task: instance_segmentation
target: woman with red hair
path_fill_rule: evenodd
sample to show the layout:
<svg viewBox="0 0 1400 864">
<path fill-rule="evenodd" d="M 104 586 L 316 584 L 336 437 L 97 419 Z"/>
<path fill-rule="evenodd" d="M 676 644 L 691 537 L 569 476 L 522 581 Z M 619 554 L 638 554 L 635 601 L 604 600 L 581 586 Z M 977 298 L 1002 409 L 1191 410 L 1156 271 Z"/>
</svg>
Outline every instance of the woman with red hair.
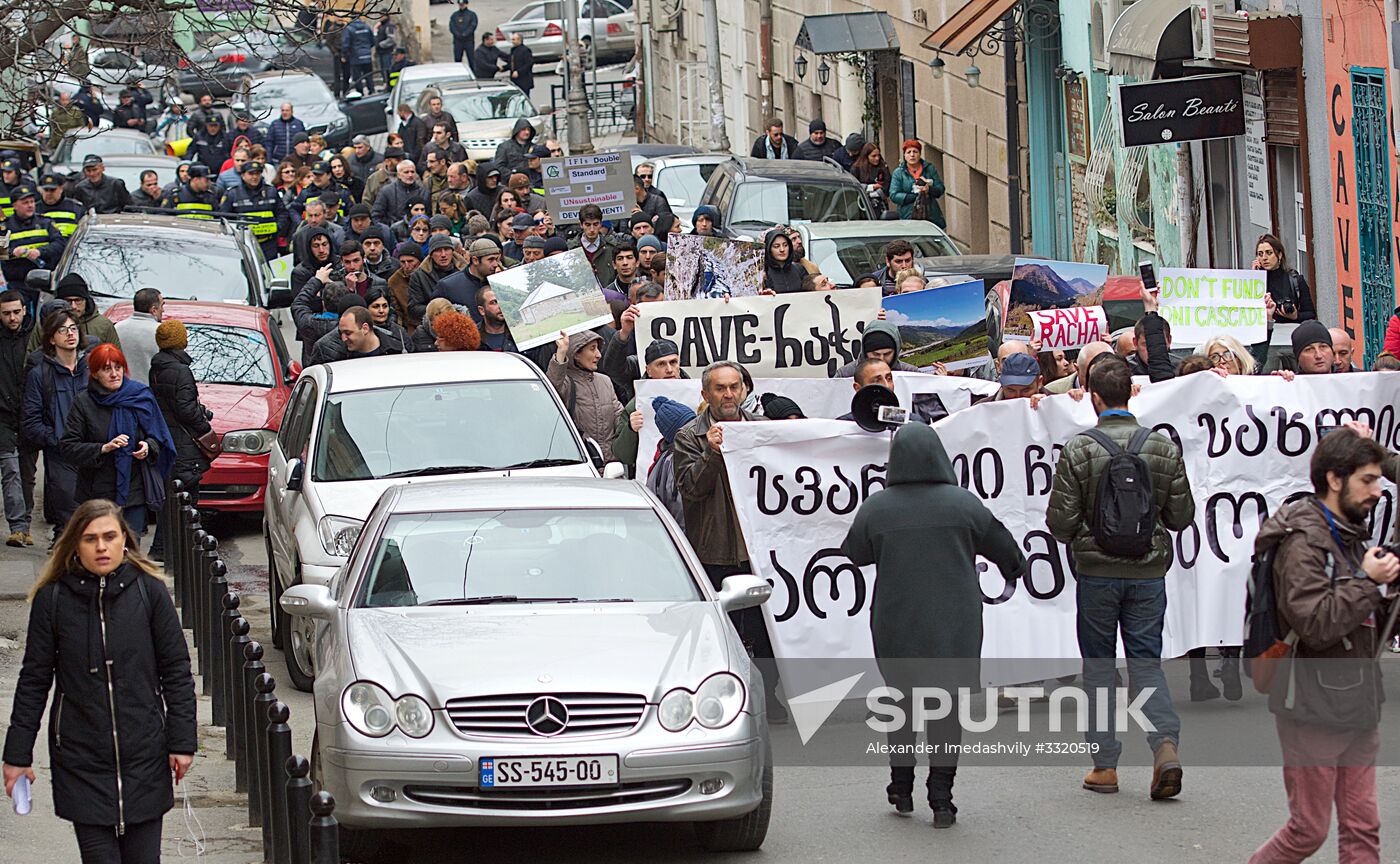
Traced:
<svg viewBox="0 0 1400 864">
<path fill-rule="evenodd" d="M 469 316 L 453 309 L 441 313 L 433 321 L 432 327 L 436 337 L 436 347 L 438 351 L 474 351 L 480 348 L 480 332 Z"/>
<path fill-rule="evenodd" d="M 165 498 L 165 482 L 172 470 L 176 454 L 174 442 L 151 389 L 130 377 L 127 361 L 118 347 L 103 343 L 87 354 L 89 380 L 87 388 L 72 402 L 60 448 L 64 458 L 79 469 L 75 498 L 79 503 L 92 499 L 109 499 L 123 509 L 123 516 L 137 536 L 145 532 L 148 510 L 159 509 Z"/>
<path fill-rule="evenodd" d="M 916 139 L 908 139 L 901 144 L 902 161 L 892 176 L 888 197 L 896 207 L 899 219 L 912 219 L 932 222 L 941 228 L 946 228 L 946 221 L 937 199 L 943 197 L 945 189 L 943 180 L 934 166 L 922 158 L 922 144 Z"/>
</svg>

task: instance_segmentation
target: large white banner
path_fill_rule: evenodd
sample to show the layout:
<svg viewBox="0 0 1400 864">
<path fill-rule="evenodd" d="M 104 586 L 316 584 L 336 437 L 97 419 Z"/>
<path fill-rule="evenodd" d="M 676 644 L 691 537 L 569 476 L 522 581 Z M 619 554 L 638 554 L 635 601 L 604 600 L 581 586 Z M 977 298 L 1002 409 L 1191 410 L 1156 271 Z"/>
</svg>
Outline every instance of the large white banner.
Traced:
<svg viewBox="0 0 1400 864">
<path fill-rule="evenodd" d="M 969 407 L 974 396 L 990 395 L 998 390 L 996 382 L 970 378 L 913 373 L 894 373 L 895 389 L 902 406 L 932 419 Z M 755 394 L 778 393 L 795 401 L 808 418 L 837 418 L 848 414 L 855 391 L 852 378 L 756 378 Z M 695 409 L 702 402 L 699 378 L 658 380 L 643 379 L 636 382 L 637 409 L 643 414 L 643 427 L 639 434 L 636 477 L 645 478 L 654 460 L 660 438 L 654 419 L 653 399 L 658 396 L 666 397 Z M 845 427 L 849 432 L 853 427 L 848 422 Z"/>
<path fill-rule="evenodd" d="M 1340 376 L 1260 377 L 1197 375 L 1149 386 L 1129 405 L 1142 423 L 1153 426 L 1181 445 L 1197 508 L 1193 525 L 1173 536 L 1174 561 L 1169 572 L 1163 656 L 1176 657 L 1197 646 L 1236 645 L 1241 643 L 1245 589 L 1254 538 L 1263 519 L 1290 497 L 1310 491 L 1307 464 L 1321 428 L 1358 418 L 1370 424 L 1385 447 L 1397 447 L 1396 403 L 1400 398 L 1400 374 L 1360 373 Z M 860 502 L 884 486 L 890 435 L 855 431 L 850 423 L 809 420 L 728 425 L 724 441 L 726 467 L 754 571 L 776 586 L 767 610 L 778 658 L 865 658 L 872 655 L 868 614 L 877 581 L 873 567 L 860 571 L 838 552 Z M 1030 564 L 1024 579 L 1008 584 L 989 562 L 980 577 L 986 605 L 984 658 L 1076 657 L 1074 578 L 1066 552 L 1049 534 L 1044 519 L 1056 462 L 1063 443 L 1096 421 L 1090 403 L 1065 396 L 1048 397 L 1033 411 L 1026 400 L 982 403 L 935 424 L 962 484 L 981 498 L 1018 540 Z M 1388 485 L 1372 519 L 1373 539 L 1388 540 L 1395 520 L 1395 490 Z M 930 544 L 927 562 L 932 575 L 939 568 L 939 549 Z"/>
<path fill-rule="evenodd" d="M 680 348 L 680 365 L 694 377 L 710 364 L 723 359 L 742 363 L 754 377 L 827 377 L 854 359 L 865 324 L 877 318 L 881 304 L 880 288 L 862 289 L 734 298 L 730 300 L 686 300 L 642 305 L 636 333 L 638 356 L 645 356 L 646 347 L 656 339 L 669 339 Z"/>
</svg>

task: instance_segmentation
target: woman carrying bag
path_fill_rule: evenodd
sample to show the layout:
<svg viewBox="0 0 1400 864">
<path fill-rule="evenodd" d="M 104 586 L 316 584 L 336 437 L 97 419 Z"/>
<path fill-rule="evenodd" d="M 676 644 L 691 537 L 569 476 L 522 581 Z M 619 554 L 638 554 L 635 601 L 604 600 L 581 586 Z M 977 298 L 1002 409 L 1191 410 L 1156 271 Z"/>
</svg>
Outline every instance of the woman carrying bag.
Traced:
<svg viewBox="0 0 1400 864">
<path fill-rule="evenodd" d="M 210 424 L 213 414 L 200 403 L 197 385 L 190 367 L 192 359 L 186 350 L 188 343 L 187 329 L 182 321 L 167 318 L 157 327 L 155 339 L 158 351 L 152 359 L 149 376 L 150 386 L 174 444 L 174 466 L 171 476 L 181 481 L 184 491 L 190 492 L 190 501 L 198 505 L 200 480 L 219 453 L 220 441 Z M 158 523 L 151 551 L 151 557 L 164 560 L 163 527 Z"/>
<path fill-rule="evenodd" d="M 892 175 L 889 197 L 896 207 L 899 219 L 912 219 L 929 221 L 941 228 L 946 228 L 946 221 L 937 199 L 943 197 L 945 189 L 944 182 L 934 166 L 922 158 L 922 145 L 914 138 L 903 142 L 901 148 L 903 159 Z"/>
<path fill-rule="evenodd" d="M 33 752 L 50 687 L 57 684 L 47 727 L 54 810 L 59 817 L 73 822 L 83 864 L 153 864 L 160 860 L 162 816 L 173 807 L 173 787 L 189 770 L 197 744 L 196 701 L 189 656 L 174 605 L 153 564 L 141 555 L 135 533 L 123 520 L 121 508 L 107 500 L 89 500 L 74 512 L 29 596 L 31 604 L 27 640 L 3 752 L 3 777 L 6 794 L 12 797 L 19 778 L 34 783 Z"/>
</svg>

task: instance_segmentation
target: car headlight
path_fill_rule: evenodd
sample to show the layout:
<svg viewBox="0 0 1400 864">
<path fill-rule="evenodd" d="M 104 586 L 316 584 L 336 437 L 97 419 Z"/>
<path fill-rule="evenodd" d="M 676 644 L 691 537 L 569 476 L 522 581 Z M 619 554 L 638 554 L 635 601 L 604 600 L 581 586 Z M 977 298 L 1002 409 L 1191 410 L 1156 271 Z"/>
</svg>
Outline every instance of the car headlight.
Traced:
<svg viewBox="0 0 1400 864">
<path fill-rule="evenodd" d="M 710 729 L 722 728 L 735 720 L 742 708 L 745 700 L 745 689 L 740 679 L 734 675 L 726 672 L 713 675 L 705 680 L 697 691 L 695 698 L 695 719 L 703 726 Z"/>
<path fill-rule="evenodd" d="M 363 527 L 363 521 L 344 517 L 328 515 L 319 520 L 318 528 L 323 548 L 327 554 L 339 557 L 348 557 Z"/>
<path fill-rule="evenodd" d="M 358 731 L 371 737 L 384 737 L 395 727 L 395 705 L 387 692 L 377 685 L 369 682 L 356 682 L 346 689 L 342 697 L 342 710 L 348 722 Z"/>
<path fill-rule="evenodd" d="M 276 433 L 263 429 L 251 429 L 228 432 L 222 437 L 221 448 L 223 452 L 251 455 L 261 455 L 269 453 L 276 438 Z"/>
<path fill-rule="evenodd" d="M 683 688 L 678 688 L 670 691 L 663 697 L 658 707 L 658 719 L 663 728 L 668 731 L 679 732 L 689 725 L 694 716 L 694 701 L 691 693 Z"/>
<path fill-rule="evenodd" d="M 342 116 L 334 118 L 328 123 L 328 132 L 339 132 L 349 129 L 349 123 L 348 118 Z"/>
<path fill-rule="evenodd" d="M 429 734 L 433 727 L 433 717 L 431 709 L 425 700 L 415 695 L 409 694 L 398 699 L 395 704 L 395 712 L 398 726 L 406 735 L 416 738 L 422 738 Z"/>
</svg>

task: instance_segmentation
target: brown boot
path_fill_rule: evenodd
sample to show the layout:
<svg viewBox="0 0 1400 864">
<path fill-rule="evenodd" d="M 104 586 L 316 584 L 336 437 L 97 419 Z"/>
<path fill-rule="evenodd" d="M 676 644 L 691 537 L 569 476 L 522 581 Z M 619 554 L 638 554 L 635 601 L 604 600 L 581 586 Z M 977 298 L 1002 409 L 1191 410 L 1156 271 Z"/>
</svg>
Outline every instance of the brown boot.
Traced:
<svg viewBox="0 0 1400 864">
<path fill-rule="evenodd" d="M 1106 794 L 1117 793 L 1119 789 L 1116 768 L 1096 768 L 1084 777 L 1083 788 L 1093 792 Z"/>
<path fill-rule="evenodd" d="M 1182 768 L 1175 742 L 1164 740 L 1154 752 L 1154 765 L 1150 795 L 1152 800 L 1163 800 L 1179 795 L 1182 785 Z"/>
</svg>

